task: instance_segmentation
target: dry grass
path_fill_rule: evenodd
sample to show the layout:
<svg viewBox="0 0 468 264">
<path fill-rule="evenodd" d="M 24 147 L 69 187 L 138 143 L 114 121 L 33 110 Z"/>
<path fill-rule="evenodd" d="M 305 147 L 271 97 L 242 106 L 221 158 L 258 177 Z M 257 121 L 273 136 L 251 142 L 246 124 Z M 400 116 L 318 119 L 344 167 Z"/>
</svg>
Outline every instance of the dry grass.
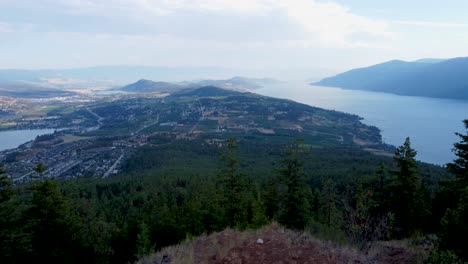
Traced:
<svg viewBox="0 0 468 264">
<path fill-rule="evenodd" d="M 371 259 L 378 260 L 378 263 L 424 263 L 433 248 L 433 245 L 426 245 L 419 243 L 415 243 L 408 239 L 403 240 L 381 241 L 374 242 L 370 244 L 366 251 L 366 253 Z"/>
</svg>

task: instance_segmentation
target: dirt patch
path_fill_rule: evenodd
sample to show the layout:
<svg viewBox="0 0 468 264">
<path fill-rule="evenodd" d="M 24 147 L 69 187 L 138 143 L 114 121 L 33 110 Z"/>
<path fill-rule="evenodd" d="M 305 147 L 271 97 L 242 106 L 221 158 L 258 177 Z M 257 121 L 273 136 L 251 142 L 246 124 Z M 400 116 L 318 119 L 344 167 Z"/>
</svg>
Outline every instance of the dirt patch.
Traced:
<svg viewBox="0 0 468 264">
<path fill-rule="evenodd" d="M 215 256 L 207 262 L 200 261 L 195 263 L 225 264 L 244 263 L 273 263 L 271 264 L 301 263 L 366 263 L 366 258 L 357 254 L 347 249 L 338 248 L 330 244 L 320 242 L 302 234 L 276 228 L 272 228 L 256 234 L 249 234 L 242 244 L 235 246 L 228 250 L 225 256 Z M 259 238 L 263 239 L 263 244 L 256 243 Z"/>
<path fill-rule="evenodd" d="M 285 229 L 275 224 L 258 230 L 241 232 L 230 229 L 217 233 L 212 234 L 208 236 L 204 235 L 194 240 L 184 242 L 178 245 L 166 248 L 151 256 L 141 259 L 139 263 L 172 263 L 183 264 L 187 263 L 202 264 L 248 264 L 252 263 L 259 264 L 320 264 L 375 263 L 391 264 L 396 263 L 417 263 L 415 254 L 405 247 L 382 244 L 371 247 L 366 251 L 359 251 L 352 248 L 340 246 L 330 242 L 321 241 L 308 234 Z"/>
</svg>

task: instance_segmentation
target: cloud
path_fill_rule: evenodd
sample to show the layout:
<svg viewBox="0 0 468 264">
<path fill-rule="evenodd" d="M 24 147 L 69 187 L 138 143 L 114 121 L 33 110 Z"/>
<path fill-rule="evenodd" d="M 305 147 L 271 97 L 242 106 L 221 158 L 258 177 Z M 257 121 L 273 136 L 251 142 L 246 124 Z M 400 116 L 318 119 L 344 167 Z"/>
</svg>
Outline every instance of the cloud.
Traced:
<svg viewBox="0 0 468 264">
<path fill-rule="evenodd" d="M 350 40 L 353 35 L 358 34 L 365 34 L 373 37 L 386 39 L 390 38 L 394 35 L 389 31 L 387 23 L 370 19 L 365 17 L 352 14 L 348 9 L 341 5 L 334 3 L 321 3 L 316 1 L 306 0 L 279 0 L 280 5 L 287 13 L 290 20 L 295 22 L 299 25 L 303 27 L 305 31 L 311 34 L 317 34 L 321 42 L 327 45 L 334 45 L 345 46 L 352 44 Z"/>
<path fill-rule="evenodd" d="M 443 22 L 422 21 L 393 21 L 392 23 L 400 25 L 409 26 L 423 27 L 432 28 L 456 28 L 454 29 L 461 28 L 468 28 L 468 24 L 463 23 Z"/>
<path fill-rule="evenodd" d="M 234 1 L 220 0 L 175 0 L 173 1 L 168 1 L 166 8 L 171 9 L 185 9 L 196 10 L 233 12 L 257 14 L 268 11 L 274 8 L 276 1 L 272 0 L 238 0 Z"/>
<path fill-rule="evenodd" d="M 33 67 L 90 65 L 103 64 L 142 64 L 149 65 L 231 67 L 241 68 L 304 67 L 315 64 L 327 67 L 343 66 L 351 58 L 361 63 L 373 54 L 380 56 L 388 53 L 395 37 L 387 22 L 358 15 L 341 4 L 316 0 L 40 0 L 0 0 L 0 8 L 15 15 L 14 28 L 17 32 L 6 39 L 2 44 L 2 65 L 37 64 Z M 26 32 L 20 31 L 26 23 L 33 23 Z M 21 60 L 10 54 L 21 54 Z"/>
<path fill-rule="evenodd" d="M 10 33 L 14 31 L 13 28 L 10 24 L 2 22 L 0 22 L 0 33 Z"/>
<path fill-rule="evenodd" d="M 201 21 L 190 21 L 188 14 L 201 14 L 208 17 L 214 15 L 218 18 L 224 15 L 226 20 L 232 20 L 234 25 L 238 20 L 242 26 L 243 17 L 266 17 L 271 20 L 284 18 L 291 31 L 302 31 L 302 39 L 309 41 L 314 41 L 324 45 L 339 47 L 351 47 L 355 41 L 353 36 L 360 35 L 366 35 L 366 37 L 384 41 L 393 38 L 394 34 L 390 31 L 388 23 L 353 14 L 350 10 L 340 4 L 329 2 L 320 2 L 316 0 L 193 0 L 111 0 L 107 1 L 97 0 L 46 0 L 51 4 L 59 4 L 68 12 L 75 14 L 86 14 L 107 17 L 111 16 L 126 17 L 133 20 L 164 23 L 164 17 L 172 17 L 180 15 L 180 19 L 187 19 L 187 24 L 196 24 Z M 171 30 L 171 25 L 167 25 L 167 31 Z M 225 32 L 220 32 L 221 36 Z"/>
</svg>

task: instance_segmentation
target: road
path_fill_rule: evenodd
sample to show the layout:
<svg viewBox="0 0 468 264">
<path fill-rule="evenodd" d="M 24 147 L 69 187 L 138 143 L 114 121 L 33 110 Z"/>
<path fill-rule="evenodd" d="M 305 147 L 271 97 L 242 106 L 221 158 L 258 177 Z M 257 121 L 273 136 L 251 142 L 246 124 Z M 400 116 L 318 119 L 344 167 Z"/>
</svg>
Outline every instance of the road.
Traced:
<svg viewBox="0 0 468 264">
<path fill-rule="evenodd" d="M 189 131 L 187 134 L 192 134 L 193 132 L 199 124 L 200 121 L 204 120 L 205 116 L 204 118 L 204 113 L 203 108 L 199 100 L 198 101 L 198 102 L 200 106 L 199 110 L 200 112 L 200 118 Z"/>
<path fill-rule="evenodd" d="M 97 114 L 87 107 L 86 106 L 86 110 L 90 113 L 97 118 L 97 121 L 100 126 L 102 125 L 102 120 L 105 118 L 103 118 Z"/>
<path fill-rule="evenodd" d="M 154 125 L 158 124 L 159 122 L 159 114 L 157 114 L 156 120 L 153 122 L 147 125 L 145 125 L 141 128 L 137 130 L 134 134 L 138 134 L 139 133 L 143 130 Z"/>
<path fill-rule="evenodd" d="M 119 157 L 109 169 L 103 176 L 102 178 L 107 178 L 115 169 L 123 157 L 124 156 L 124 152 L 125 151 L 121 150 L 122 154 Z"/>
</svg>

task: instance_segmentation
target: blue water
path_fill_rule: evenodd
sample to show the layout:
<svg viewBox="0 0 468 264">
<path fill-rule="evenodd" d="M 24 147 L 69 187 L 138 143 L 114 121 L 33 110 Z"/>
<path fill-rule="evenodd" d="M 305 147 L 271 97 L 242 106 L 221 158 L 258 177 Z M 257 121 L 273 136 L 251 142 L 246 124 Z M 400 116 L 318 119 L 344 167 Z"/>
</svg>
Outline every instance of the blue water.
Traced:
<svg viewBox="0 0 468 264">
<path fill-rule="evenodd" d="M 453 133 L 458 132 L 466 133 L 461 120 L 468 118 L 468 101 L 401 96 L 383 93 L 360 91 L 326 87 L 312 86 L 306 83 L 287 83 L 275 85 L 269 85 L 254 92 L 264 95 L 288 99 L 314 106 L 356 114 L 364 118 L 363 123 L 381 128 L 383 138 L 386 143 L 398 146 L 402 144 L 408 135 L 411 139 L 413 147 L 418 151 L 417 159 L 426 162 L 442 165 L 452 161 L 454 157 L 452 152 L 453 144 L 460 139 Z"/>
<path fill-rule="evenodd" d="M 0 151 L 15 148 L 22 144 L 35 139 L 39 135 L 49 134 L 54 133 L 54 129 L 35 129 L 31 130 L 16 130 L 4 131 L 0 131 Z"/>
</svg>

